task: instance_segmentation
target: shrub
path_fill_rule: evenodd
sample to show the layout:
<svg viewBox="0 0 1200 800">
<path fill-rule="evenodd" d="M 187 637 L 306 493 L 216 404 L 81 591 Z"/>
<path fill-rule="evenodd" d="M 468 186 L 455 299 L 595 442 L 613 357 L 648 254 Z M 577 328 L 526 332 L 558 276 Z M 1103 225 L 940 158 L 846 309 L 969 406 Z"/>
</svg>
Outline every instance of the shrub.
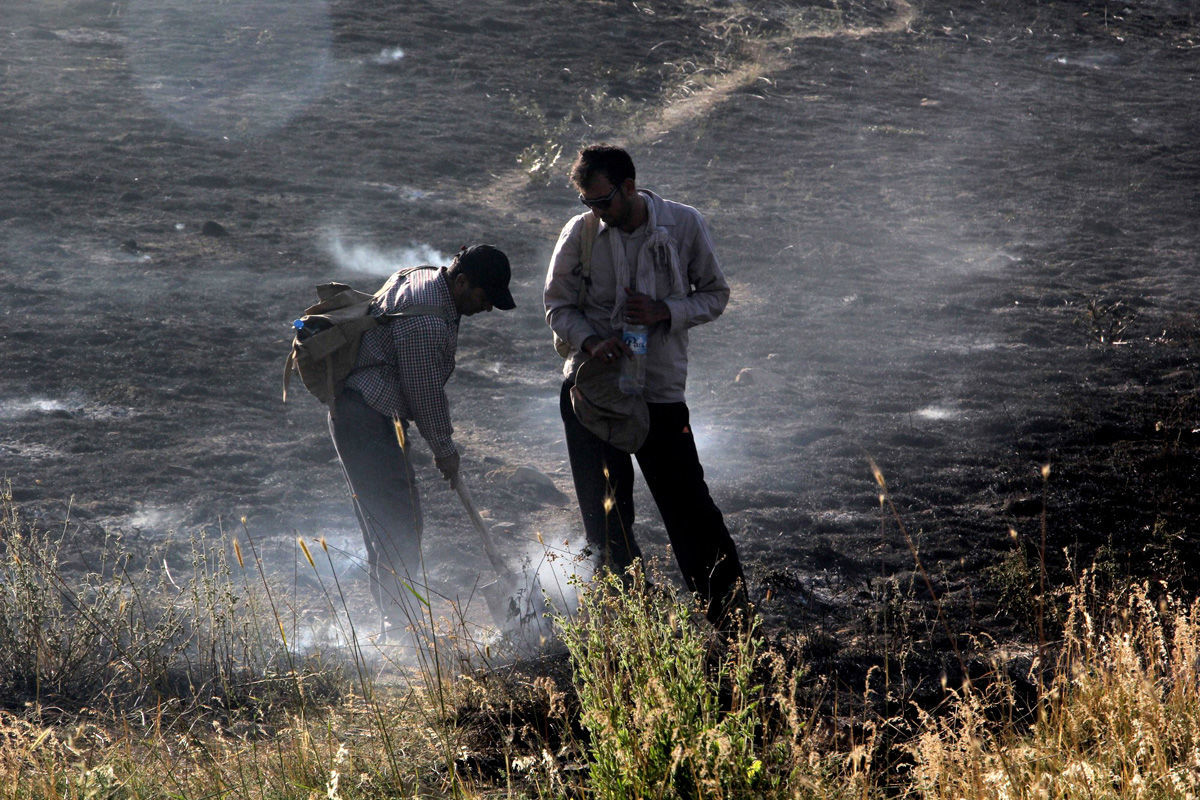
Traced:
<svg viewBox="0 0 1200 800">
<path fill-rule="evenodd" d="M 816 790 L 816 757 L 810 741 L 808 720 L 796 700 L 799 675 L 778 652 L 767 651 L 755 628 L 728 642 L 709 634 L 696 609 L 672 596 L 669 591 L 648 585 L 638 564 L 623 578 L 605 572 L 594 579 L 582 599 L 580 611 L 572 620 L 561 620 L 563 638 L 572 660 L 583 725 L 590 735 L 588 792 L 599 798 L 657 797 L 792 797 Z M 818 795 L 832 796 L 827 786 Z"/>
</svg>

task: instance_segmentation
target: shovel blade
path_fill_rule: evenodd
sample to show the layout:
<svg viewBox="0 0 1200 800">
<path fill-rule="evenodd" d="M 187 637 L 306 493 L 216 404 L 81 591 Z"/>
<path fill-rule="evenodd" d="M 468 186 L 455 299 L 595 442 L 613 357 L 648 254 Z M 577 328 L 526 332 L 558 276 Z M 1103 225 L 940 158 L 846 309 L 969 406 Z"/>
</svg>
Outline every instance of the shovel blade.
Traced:
<svg viewBox="0 0 1200 800">
<path fill-rule="evenodd" d="M 539 646 L 552 635 L 552 625 L 549 608 L 536 576 L 523 576 L 517 573 L 508 573 L 481 587 L 493 621 L 503 635 L 528 645 Z"/>
<path fill-rule="evenodd" d="M 477 510 L 467 487 L 460 474 L 454 486 L 473 524 L 480 536 L 487 556 L 499 575 L 496 580 L 482 587 L 492 617 L 502 633 L 516 641 L 520 649 L 527 650 L 549 640 L 552 633 L 545 596 L 536 573 L 527 571 L 519 573 L 510 569 L 494 546 L 489 528 Z"/>
</svg>

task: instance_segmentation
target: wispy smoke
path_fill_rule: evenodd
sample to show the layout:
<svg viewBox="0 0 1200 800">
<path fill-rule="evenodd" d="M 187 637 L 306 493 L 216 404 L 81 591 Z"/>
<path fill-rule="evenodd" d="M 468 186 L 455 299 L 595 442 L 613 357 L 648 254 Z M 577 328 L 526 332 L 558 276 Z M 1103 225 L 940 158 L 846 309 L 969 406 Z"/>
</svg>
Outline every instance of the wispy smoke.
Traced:
<svg viewBox="0 0 1200 800">
<path fill-rule="evenodd" d="M 385 277 L 404 267 L 424 265 L 444 265 L 449 263 L 450 258 L 426 244 L 415 244 L 409 247 L 386 251 L 367 244 L 349 244 L 339 235 L 330 235 L 326 244 L 326 248 L 339 268 L 345 271 L 380 277 Z"/>
<path fill-rule="evenodd" d="M 31 398 L 29 399 L 11 399 L 0 401 L 0 418 L 5 420 L 21 418 L 29 415 L 69 411 L 70 407 L 62 401 L 43 398 Z"/>
<path fill-rule="evenodd" d="M 561 614 L 572 615 L 578 604 L 578 587 L 591 578 L 594 571 L 592 560 L 584 555 L 586 544 L 581 541 L 571 541 L 565 536 L 557 542 L 547 538 L 544 543 L 529 543 L 524 549 L 523 558 L 529 571 L 535 574 L 551 609 Z"/>
<path fill-rule="evenodd" d="M 404 51 L 397 46 L 392 48 L 385 48 L 376 56 L 372 59 L 375 64 L 383 65 L 396 63 L 404 57 Z"/>
</svg>

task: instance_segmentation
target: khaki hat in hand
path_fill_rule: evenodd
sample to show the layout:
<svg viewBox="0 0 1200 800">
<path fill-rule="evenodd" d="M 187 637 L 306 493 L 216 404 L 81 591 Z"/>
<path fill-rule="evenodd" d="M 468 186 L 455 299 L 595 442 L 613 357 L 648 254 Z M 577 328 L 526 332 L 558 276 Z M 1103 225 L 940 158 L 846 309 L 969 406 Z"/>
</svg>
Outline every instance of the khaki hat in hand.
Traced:
<svg viewBox="0 0 1200 800">
<path fill-rule="evenodd" d="M 575 384 L 570 391 L 571 403 L 576 416 L 584 427 L 597 436 L 623 452 L 635 453 L 644 443 L 649 431 L 649 414 L 647 404 L 641 396 L 625 394 L 617 385 L 621 369 L 620 359 L 609 363 L 593 358 L 582 363 L 576 373 Z"/>
</svg>

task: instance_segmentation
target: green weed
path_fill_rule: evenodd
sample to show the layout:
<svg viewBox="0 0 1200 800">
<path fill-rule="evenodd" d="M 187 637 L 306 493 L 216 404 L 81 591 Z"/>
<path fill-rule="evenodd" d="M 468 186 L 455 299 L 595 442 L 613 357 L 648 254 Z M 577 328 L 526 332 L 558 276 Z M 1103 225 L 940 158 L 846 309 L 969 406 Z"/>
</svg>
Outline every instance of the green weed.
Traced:
<svg viewBox="0 0 1200 800">
<path fill-rule="evenodd" d="M 622 578 L 606 572 L 594 579 L 584 594 L 579 614 L 563 623 L 563 639 L 571 656 L 582 724 L 589 733 L 587 795 L 602 798 L 655 797 L 794 797 L 817 784 L 812 763 L 817 762 L 808 716 L 797 699 L 803 667 L 768 649 L 755 628 L 727 641 L 706 628 L 696 608 L 678 599 L 668 590 L 648 585 L 639 563 Z"/>
</svg>

